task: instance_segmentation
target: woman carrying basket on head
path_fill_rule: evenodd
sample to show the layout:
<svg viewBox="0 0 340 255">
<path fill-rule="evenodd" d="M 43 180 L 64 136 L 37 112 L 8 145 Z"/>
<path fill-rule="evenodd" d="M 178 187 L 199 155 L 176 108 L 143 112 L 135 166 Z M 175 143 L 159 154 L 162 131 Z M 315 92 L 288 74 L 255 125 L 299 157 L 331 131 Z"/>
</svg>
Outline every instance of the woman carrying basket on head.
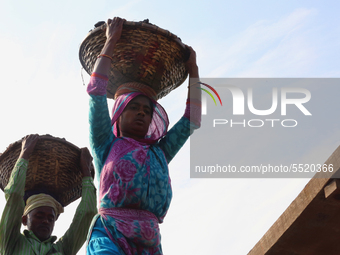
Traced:
<svg viewBox="0 0 340 255">
<path fill-rule="evenodd" d="M 167 132 L 168 120 L 166 112 L 156 101 L 156 93 L 149 87 L 136 82 L 124 84 L 117 89 L 111 121 L 107 104 L 106 89 L 113 51 L 115 46 L 121 35 L 124 19 L 116 18 L 107 21 L 106 42 L 97 61 L 87 89 L 90 96 L 90 141 L 97 172 L 96 176 L 100 176 L 100 189 L 99 193 L 100 203 L 99 214 L 94 218 L 88 239 L 87 254 L 162 254 L 158 224 L 162 222 L 168 210 L 172 195 L 171 185 L 168 170 L 168 164 L 183 145 L 194 129 L 200 126 L 201 109 L 200 104 L 201 91 L 195 87 L 188 95 L 187 105 L 184 116 Z M 190 56 L 186 64 L 189 74 L 191 86 L 198 81 L 198 68 L 196 64 L 196 54 L 192 48 L 187 46 L 190 51 Z"/>
</svg>

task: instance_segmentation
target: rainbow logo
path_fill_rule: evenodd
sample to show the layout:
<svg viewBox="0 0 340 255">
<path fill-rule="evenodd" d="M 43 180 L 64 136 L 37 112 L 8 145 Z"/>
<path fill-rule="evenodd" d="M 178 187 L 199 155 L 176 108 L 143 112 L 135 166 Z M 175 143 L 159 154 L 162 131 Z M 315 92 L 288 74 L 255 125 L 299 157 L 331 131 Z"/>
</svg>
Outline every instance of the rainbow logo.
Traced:
<svg viewBox="0 0 340 255">
<path fill-rule="evenodd" d="M 222 107 L 222 102 L 220 97 L 216 90 L 214 88 L 207 84 L 200 82 L 198 82 L 198 83 L 207 87 L 214 92 L 217 97 L 218 98 L 221 105 Z M 204 91 L 208 94 L 210 95 L 213 100 L 215 104 L 216 105 L 217 105 L 216 101 L 214 97 L 211 92 L 210 92 L 206 89 L 198 87 L 196 87 Z"/>
</svg>

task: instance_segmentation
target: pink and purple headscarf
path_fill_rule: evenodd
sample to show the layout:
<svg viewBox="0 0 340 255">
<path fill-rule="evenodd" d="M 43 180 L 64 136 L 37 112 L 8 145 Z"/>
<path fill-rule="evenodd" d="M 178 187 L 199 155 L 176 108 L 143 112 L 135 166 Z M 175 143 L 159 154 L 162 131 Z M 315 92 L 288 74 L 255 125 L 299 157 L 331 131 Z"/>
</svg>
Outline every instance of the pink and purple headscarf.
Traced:
<svg viewBox="0 0 340 255">
<path fill-rule="evenodd" d="M 147 96 L 151 101 L 153 105 L 153 113 L 152 120 L 145 138 L 139 141 L 151 144 L 157 142 L 161 138 L 166 135 L 169 123 L 168 117 L 166 112 L 160 104 L 156 102 L 157 95 L 154 90 L 150 87 L 146 85 L 136 82 L 131 82 L 121 85 L 117 90 L 115 96 L 115 101 L 112 112 L 112 122 L 114 135 L 117 136 L 117 121 L 119 117 L 125 108 L 132 99 L 140 95 Z"/>
</svg>

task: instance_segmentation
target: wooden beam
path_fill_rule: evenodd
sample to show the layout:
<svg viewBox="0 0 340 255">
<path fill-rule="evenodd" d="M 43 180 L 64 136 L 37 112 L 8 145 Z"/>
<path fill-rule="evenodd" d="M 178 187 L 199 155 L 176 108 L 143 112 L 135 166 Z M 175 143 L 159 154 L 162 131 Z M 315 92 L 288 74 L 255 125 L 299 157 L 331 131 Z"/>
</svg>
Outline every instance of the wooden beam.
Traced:
<svg viewBox="0 0 340 255">
<path fill-rule="evenodd" d="M 328 159 L 324 164 L 333 165 L 333 172 L 322 173 L 318 173 L 310 180 L 302 191 L 248 254 L 249 255 L 307 255 L 318 255 L 322 254 L 333 255 L 340 255 L 340 247 L 339 243 L 340 237 L 340 181 L 334 178 L 340 178 L 340 145 Z"/>
</svg>

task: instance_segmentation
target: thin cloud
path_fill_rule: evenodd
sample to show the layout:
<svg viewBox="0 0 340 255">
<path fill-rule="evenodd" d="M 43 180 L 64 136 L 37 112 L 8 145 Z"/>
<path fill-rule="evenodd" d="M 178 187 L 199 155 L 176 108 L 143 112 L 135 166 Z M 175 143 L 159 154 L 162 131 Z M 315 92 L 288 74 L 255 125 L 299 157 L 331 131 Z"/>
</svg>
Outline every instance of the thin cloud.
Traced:
<svg viewBox="0 0 340 255">
<path fill-rule="evenodd" d="M 246 30 L 230 39 L 226 42 L 221 43 L 218 48 L 218 52 L 222 53 L 219 58 L 221 65 L 210 72 L 209 77 L 223 77 L 227 75 L 246 76 L 258 77 L 264 75 L 276 75 L 276 70 L 283 66 L 289 66 L 290 71 L 295 68 L 292 64 L 297 63 L 300 68 L 304 62 L 301 65 L 301 59 L 305 59 L 308 56 L 310 56 L 311 48 L 307 43 L 305 31 L 309 20 L 316 14 L 316 10 L 299 9 L 273 23 L 265 20 L 261 20 L 250 26 Z M 299 58 L 292 63 L 291 59 Z"/>
</svg>

